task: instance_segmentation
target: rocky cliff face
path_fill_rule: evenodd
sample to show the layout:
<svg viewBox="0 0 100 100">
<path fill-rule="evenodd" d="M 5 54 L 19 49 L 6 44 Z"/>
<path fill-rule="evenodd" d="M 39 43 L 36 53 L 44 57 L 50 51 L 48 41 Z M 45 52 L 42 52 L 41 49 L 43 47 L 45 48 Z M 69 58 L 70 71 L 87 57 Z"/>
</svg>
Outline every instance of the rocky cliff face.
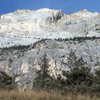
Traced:
<svg viewBox="0 0 100 100">
<path fill-rule="evenodd" d="M 0 70 L 5 72 L 9 75 L 14 77 L 15 81 L 18 85 L 20 88 L 27 89 L 31 89 L 33 86 L 34 79 L 36 76 L 36 71 L 40 69 L 42 65 L 43 61 L 42 59 L 45 53 L 47 57 L 46 57 L 48 61 L 49 73 L 51 76 L 57 78 L 57 76 L 61 76 L 63 78 L 65 77 L 62 75 L 62 71 L 65 70 L 69 70 L 68 66 L 67 65 L 67 57 L 70 52 L 71 48 L 79 58 L 81 57 L 83 58 L 86 63 L 87 61 L 88 66 L 92 68 L 92 73 L 96 68 L 100 67 L 99 65 L 100 63 L 100 39 L 96 39 L 94 40 L 84 40 L 83 42 L 73 41 L 72 40 L 68 41 L 47 40 L 45 40 L 38 42 L 35 44 L 24 48 L 18 47 L 14 49 L 14 47 L 2 49 L 0 51 Z"/>
<path fill-rule="evenodd" d="M 64 77 L 62 73 L 63 70 L 69 70 L 68 66 L 67 65 L 67 57 L 70 52 L 70 50 L 73 50 L 77 56 L 78 58 L 82 57 L 89 67 L 92 67 L 91 72 L 93 72 L 96 68 L 100 67 L 100 14 L 98 13 L 92 13 L 86 10 L 84 10 L 71 14 L 65 14 L 60 10 L 40 9 L 35 11 L 27 10 L 18 10 L 12 13 L 7 14 L 3 15 L 0 16 L 0 71 L 4 71 L 7 75 L 12 76 L 15 82 L 18 86 L 19 87 L 23 89 L 32 89 L 33 85 L 34 79 L 36 76 L 36 71 L 40 69 L 43 63 L 43 58 L 46 53 L 46 55 L 50 77 L 51 76 L 55 78 L 59 76 Z M 84 38 L 79 40 L 77 39 L 68 40 L 66 39 L 77 37 L 93 37 L 91 36 L 95 36 L 95 38 L 87 39 Z M 66 40 L 61 40 L 61 39 L 65 39 Z"/>
<path fill-rule="evenodd" d="M 35 42 L 41 39 L 48 38 L 48 39 L 67 38 L 80 37 L 87 36 L 91 36 L 89 37 L 95 36 L 100 37 L 100 14 L 98 13 L 92 13 L 86 10 L 84 10 L 71 14 L 64 14 L 63 11 L 59 10 L 53 10 L 45 8 L 33 11 L 35 10 L 18 10 L 14 12 L 0 16 L 0 47 L 2 48 L 8 46 L 19 45 L 19 44 L 23 45 L 27 45 Z"/>
</svg>

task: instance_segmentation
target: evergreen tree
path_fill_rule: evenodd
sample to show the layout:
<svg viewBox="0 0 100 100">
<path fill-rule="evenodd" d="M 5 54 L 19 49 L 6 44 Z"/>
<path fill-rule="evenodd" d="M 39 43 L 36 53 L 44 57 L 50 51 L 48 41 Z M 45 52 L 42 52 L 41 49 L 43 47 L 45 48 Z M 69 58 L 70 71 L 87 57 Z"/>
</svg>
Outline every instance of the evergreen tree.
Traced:
<svg viewBox="0 0 100 100">
<path fill-rule="evenodd" d="M 59 77 L 56 79 L 50 76 L 49 74 L 48 67 L 49 67 L 48 64 L 48 60 L 46 54 L 44 54 L 42 61 L 43 63 L 40 70 L 38 72 L 37 70 L 37 75 L 35 79 L 33 84 L 33 88 L 38 89 L 52 90 L 57 90 L 62 88 L 63 80 L 62 81 L 61 77 Z"/>
<path fill-rule="evenodd" d="M 92 81 L 93 77 L 93 76 L 90 71 L 92 70 L 90 68 L 85 65 L 88 65 L 84 62 L 82 57 L 80 58 L 79 58 L 74 54 L 76 53 L 72 51 L 72 49 L 68 57 L 67 61 L 68 61 L 67 65 L 70 69 L 70 70 L 66 72 L 65 70 L 64 73 L 64 77 L 65 75 L 67 79 L 66 82 L 66 86 L 69 87 L 67 86 L 72 87 L 73 87 L 73 89 L 77 87 L 77 90 L 80 86 L 82 89 L 83 85 L 84 87 L 88 87 L 91 86 L 93 79 Z"/>
<path fill-rule="evenodd" d="M 50 88 L 50 81 L 53 80 L 48 73 L 48 62 L 46 57 L 47 57 L 45 53 L 42 60 L 43 63 L 40 70 L 38 72 L 37 70 L 37 75 L 34 81 L 33 86 L 33 87 L 37 89 L 41 89 Z"/>
</svg>

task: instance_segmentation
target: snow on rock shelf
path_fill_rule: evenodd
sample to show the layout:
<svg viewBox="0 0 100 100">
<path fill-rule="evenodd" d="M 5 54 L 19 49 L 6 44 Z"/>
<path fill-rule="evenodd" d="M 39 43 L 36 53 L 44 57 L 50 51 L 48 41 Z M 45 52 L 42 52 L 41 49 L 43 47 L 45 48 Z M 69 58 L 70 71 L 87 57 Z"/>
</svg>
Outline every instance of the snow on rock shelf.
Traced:
<svg viewBox="0 0 100 100">
<path fill-rule="evenodd" d="M 69 38 L 87 36 L 95 36 L 100 37 L 100 14 L 96 12 L 97 13 L 92 13 L 86 10 L 87 9 L 71 14 L 64 14 L 63 11 L 59 10 L 56 10 L 44 8 L 43 9 L 35 10 L 28 10 L 22 9 L 24 10 L 18 10 L 14 12 L 6 14 L 0 16 L 0 48 L 7 47 L 5 46 L 21 45 L 25 45 L 33 43 L 41 39 L 46 38 L 52 39 L 59 38 Z"/>
</svg>

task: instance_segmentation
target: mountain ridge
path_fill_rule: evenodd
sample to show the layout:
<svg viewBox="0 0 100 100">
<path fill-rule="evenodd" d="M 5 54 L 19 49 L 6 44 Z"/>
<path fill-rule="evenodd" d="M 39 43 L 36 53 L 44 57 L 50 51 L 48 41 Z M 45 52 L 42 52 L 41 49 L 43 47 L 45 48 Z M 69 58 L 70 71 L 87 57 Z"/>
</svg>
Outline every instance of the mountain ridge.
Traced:
<svg viewBox="0 0 100 100">
<path fill-rule="evenodd" d="M 2 48 L 7 46 L 9 46 L 7 47 L 21 44 L 22 45 L 28 45 L 37 41 L 41 39 L 51 39 L 66 38 L 83 37 L 87 36 L 88 37 L 97 36 L 95 37 L 100 37 L 99 28 L 100 28 L 99 24 L 99 13 L 92 13 L 86 10 L 82 10 L 78 12 L 71 14 L 64 14 L 62 10 L 57 10 L 45 8 L 41 9 L 35 10 L 17 10 L 17 11 L 6 14 L 0 16 L 0 47 Z"/>
<path fill-rule="evenodd" d="M 63 11 L 59 10 L 53 10 L 45 8 L 44 9 L 40 9 L 35 11 L 27 10 L 18 10 L 12 13 L 6 14 L 1 16 L 0 19 L 0 72 L 4 72 L 5 73 L 13 78 L 13 83 L 15 86 L 16 84 L 19 89 L 24 90 L 29 90 L 33 89 L 34 78 L 35 79 L 37 75 L 37 73 L 35 72 L 39 71 L 44 64 L 42 63 L 46 63 L 48 68 L 49 73 L 51 77 L 56 79 L 60 76 L 62 79 L 66 79 L 65 78 L 63 74 L 63 71 L 70 71 L 70 69 L 67 64 L 68 60 L 66 59 L 72 50 L 75 54 L 77 58 L 82 58 L 83 60 L 90 69 L 91 67 L 91 73 L 93 73 L 98 69 L 100 68 L 100 14 L 98 13 L 92 13 L 86 10 L 84 10 L 71 14 L 64 14 Z M 47 62 L 43 61 L 45 55 Z"/>
</svg>

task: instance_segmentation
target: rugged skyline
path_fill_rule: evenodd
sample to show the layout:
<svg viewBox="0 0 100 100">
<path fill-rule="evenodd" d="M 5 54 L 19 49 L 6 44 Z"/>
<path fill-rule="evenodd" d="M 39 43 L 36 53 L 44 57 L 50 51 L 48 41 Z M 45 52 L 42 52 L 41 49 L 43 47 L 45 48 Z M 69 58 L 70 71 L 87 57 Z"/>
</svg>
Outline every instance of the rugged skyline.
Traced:
<svg viewBox="0 0 100 100">
<path fill-rule="evenodd" d="M 0 14 L 2 14 L 14 11 L 18 9 L 34 9 L 45 8 L 56 9 L 60 9 L 64 11 L 64 13 L 70 13 L 78 11 L 84 9 L 86 9 L 93 12 L 100 12 L 100 1 L 98 0 L 0 0 Z"/>
<path fill-rule="evenodd" d="M 100 14 L 95 12 L 95 13 L 90 12 L 86 10 L 81 10 L 81 11 L 70 14 L 66 14 L 64 13 L 60 10 L 53 10 L 45 8 L 46 9 L 39 9 L 34 11 L 32 10 L 18 10 L 12 13 L 1 15 L 0 20 L 0 48 L 8 46 L 7 47 L 15 45 L 27 45 L 35 42 L 41 39 L 48 39 L 69 38 L 89 36 L 91 37 L 93 36 L 100 37 L 99 22 L 99 16 Z"/>
</svg>

